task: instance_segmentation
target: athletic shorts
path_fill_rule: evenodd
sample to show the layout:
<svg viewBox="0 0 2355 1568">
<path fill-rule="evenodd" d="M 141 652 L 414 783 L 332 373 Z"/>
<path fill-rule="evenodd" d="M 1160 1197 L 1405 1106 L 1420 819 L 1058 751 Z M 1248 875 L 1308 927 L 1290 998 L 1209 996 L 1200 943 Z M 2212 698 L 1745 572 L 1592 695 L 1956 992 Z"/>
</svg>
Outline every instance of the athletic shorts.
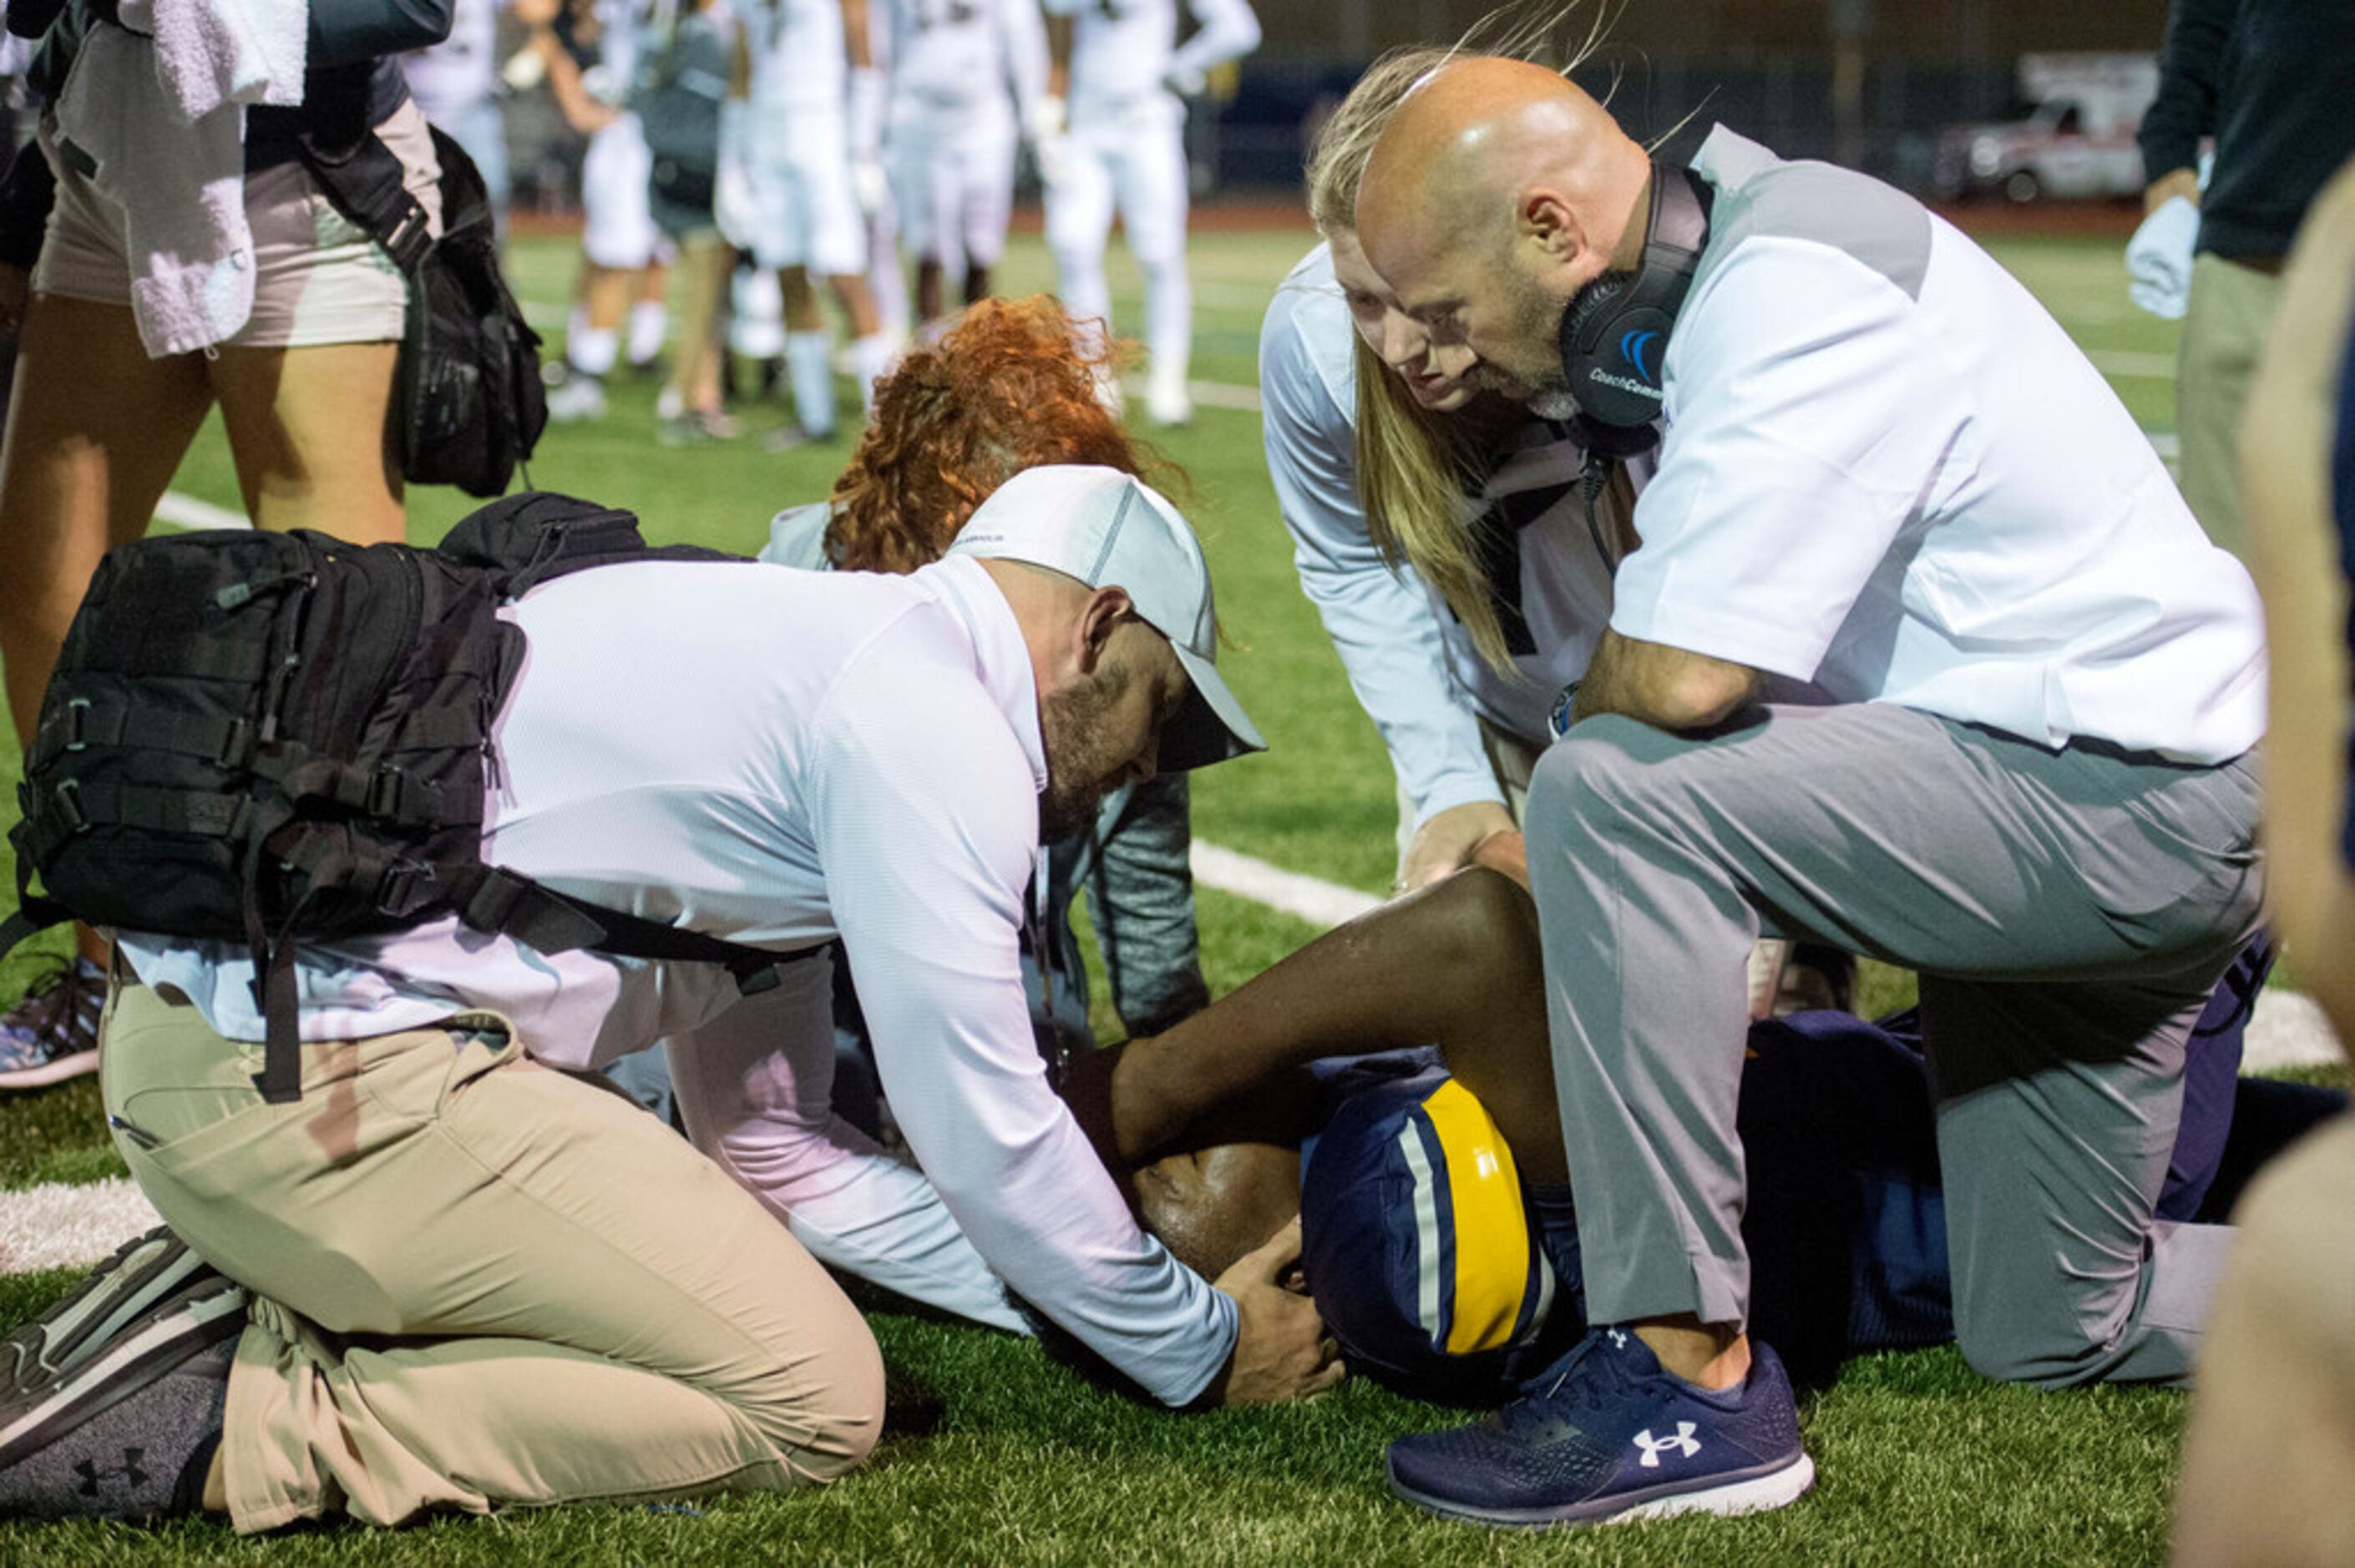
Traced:
<svg viewBox="0 0 2355 1568">
<path fill-rule="evenodd" d="M 1100 253 L 1106 244 L 1115 209 L 1122 219 L 1130 249 L 1143 262 L 1176 260 L 1184 255 L 1188 203 L 1188 171 L 1183 144 L 1184 109 L 1173 95 L 1158 93 L 1121 104 L 1074 105 L 1066 143 L 1067 174 L 1046 190 L 1046 237 L 1052 249 Z"/>
<path fill-rule="evenodd" d="M 952 268 L 994 265 L 1002 256 L 1014 192 L 1017 133 L 1011 110 L 999 99 L 946 111 L 916 104 L 895 104 L 889 139 L 890 181 L 905 248 L 920 260 L 939 261 Z"/>
<path fill-rule="evenodd" d="M 671 247 L 656 226 L 651 207 L 650 184 L 652 158 L 635 114 L 624 113 L 592 136 L 582 159 L 582 198 L 585 214 L 582 250 L 591 264 L 614 270 L 633 270 L 670 257 Z"/>
<path fill-rule="evenodd" d="M 767 269 L 804 266 L 822 277 L 862 275 L 868 265 L 864 216 L 858 206 L 839 112 L 822 109 L 772 111 L 759 122 L 749 175 L 754 205 L 753 250 L 758 265 Z"/>
<path fill-rule="evenodd" d="M 256 270 L 252 313 L 224 346 L 264 349 L 400 340 L 403 336 L 408 282 L 375 240 L 336 208 L 298 158 L 248 174 L 243 193 Z M 31 282 L 36 291 L 130 308 L 132 267 L 123 207 L 59 155 L 54 121 L 45 117 L 40 132 L 42 149 L 57 174 L 56 197 Z M 439 174 L 425 119 L 413 103 L 404 102 L 377 131 L 404 166 L 406 185 L 439 225 Z"/>
</svg>

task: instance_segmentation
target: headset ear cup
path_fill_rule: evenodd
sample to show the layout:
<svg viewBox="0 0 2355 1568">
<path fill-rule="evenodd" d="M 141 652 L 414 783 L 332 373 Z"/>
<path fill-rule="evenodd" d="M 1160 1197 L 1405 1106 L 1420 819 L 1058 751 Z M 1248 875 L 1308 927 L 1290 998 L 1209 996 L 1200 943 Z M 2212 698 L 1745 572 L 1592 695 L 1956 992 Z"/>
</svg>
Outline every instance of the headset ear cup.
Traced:
<svg viewBox="0 0 2355 1568">
<path fill-rule="evenodd" d="M 1584 418 L 1593 425 L 1630 428 L 1648 425 L 1662 411 L 1662 368 L 1670 331 L 1696 271 L 1708 230 L 1709 192 L 1689 171 L 1655 164 L 1643 260 L 1637 271 L 1607 273 L 1594 279 L 1572 298 L 1557 334 L 1565 384 Z"/>
</svg>

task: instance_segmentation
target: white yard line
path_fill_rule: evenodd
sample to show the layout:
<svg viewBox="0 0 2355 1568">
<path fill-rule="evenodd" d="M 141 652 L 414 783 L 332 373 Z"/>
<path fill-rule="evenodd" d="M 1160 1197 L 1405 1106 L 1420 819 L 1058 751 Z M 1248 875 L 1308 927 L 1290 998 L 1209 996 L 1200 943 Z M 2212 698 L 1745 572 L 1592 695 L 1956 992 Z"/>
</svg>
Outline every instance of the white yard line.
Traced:
<svg viewBox="0 0 2355 1568">
<path fill-rule="evenodd" d="M 167 492 L 156 506 L 155 520 L 178 527 L 193 529 L 248 529 L 252 524 L 243 513 L 224 509 L 176 492 Z"/>
</svg>

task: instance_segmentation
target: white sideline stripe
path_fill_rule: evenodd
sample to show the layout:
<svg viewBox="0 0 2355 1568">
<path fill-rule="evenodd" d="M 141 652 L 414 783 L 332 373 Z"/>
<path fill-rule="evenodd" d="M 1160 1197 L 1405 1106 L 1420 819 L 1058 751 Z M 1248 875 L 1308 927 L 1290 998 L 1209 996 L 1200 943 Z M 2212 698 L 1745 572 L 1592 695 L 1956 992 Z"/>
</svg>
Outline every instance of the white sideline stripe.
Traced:
<svg viewBox="0 0 2355 1568">
<path fill-rule="evenodd" d="M 176 492 L 167 492 L 159 502 L 155 510 L 155 520 L 176 526 L 195 529 L 248 529 L 251 524 L 245 514 L 218 507 Z"/>
<path fill-rule="evenodd" d="M 1380 906 L 1382 900 L 1372 895 L 1286 870 L 1225 847 L 1198 839 L 1191 844 L 1190 862 L 1195 877 L 1209 887 L 1251 900 L 1326 928 L 1339 925 Z"/>
<path fill-rule="evenodd" d="M 47 1183 L 19 1191 L 0 1192 L 0 1274 L 20 1274 L 55 1268 L 88 1266 L 106 1257 L 125 1242 L 159 1224 L 156 1212 L 129 1179 L 115 1178 L 88 1184 Z"/>
</svg>

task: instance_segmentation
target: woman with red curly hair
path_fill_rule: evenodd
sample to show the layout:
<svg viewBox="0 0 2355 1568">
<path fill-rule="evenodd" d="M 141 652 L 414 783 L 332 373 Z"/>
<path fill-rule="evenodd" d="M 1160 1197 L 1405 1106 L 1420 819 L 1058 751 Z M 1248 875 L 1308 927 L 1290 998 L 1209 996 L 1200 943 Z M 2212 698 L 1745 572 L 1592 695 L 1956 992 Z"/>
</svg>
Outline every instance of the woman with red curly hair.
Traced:
<svg viewBox="0 0 2355 1568">
<path fill-rule="evenodd" d="M 1042 295 L 1018 302 L 987 300 L 971 308 L 936 346 L 910 352 L 894 374 L 878 385 L 868 427 L 826 506 L 781 514 L 773 528 L 824 521 L 824 562 L 838 569 L 907 573 L 941 556 L 979 503 L 1016 471 L 1050 464 L 1103 465 L 1143 478 L 1166 493 L 1184 476 L 1171 464 L 1133 439 L 1098 400 L 1096 387 L 1114 350 L 1075 348 L 1071 320 L 1053 299 Z M 813 558 L 782 556 L 773 549 L 764 558 L 815 566 Z"/>
</svg>

